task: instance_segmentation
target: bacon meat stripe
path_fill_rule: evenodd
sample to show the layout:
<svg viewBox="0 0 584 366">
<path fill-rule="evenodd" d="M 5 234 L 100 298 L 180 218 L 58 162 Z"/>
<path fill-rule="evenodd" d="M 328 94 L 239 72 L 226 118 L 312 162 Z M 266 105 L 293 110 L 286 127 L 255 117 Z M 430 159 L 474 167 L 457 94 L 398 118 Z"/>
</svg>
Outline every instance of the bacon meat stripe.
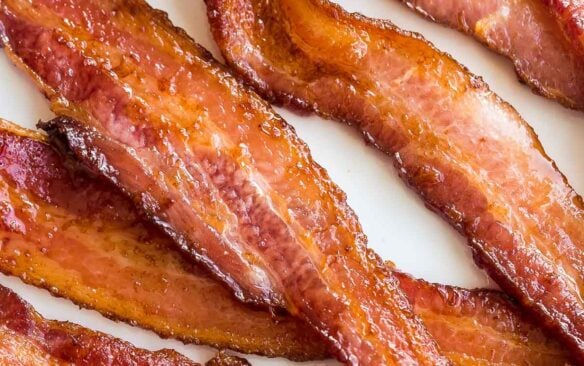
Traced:
<svg viewBox="0 0 584 366">
<path fill-rule="evenodd" d="M 47 144 L 43 136 L 17 127 L 7 122 L 0 122 L 0 190 L 4 204 L 0 218 L 0 240 L 3 244 L 0 250 L 0 271 L 16 276 L 33 285 L 47 288 L 57 295 L 65 297 L 84 307 L 94 309 L 114 319 L 120 319 L 155 331 L 163 336 L 247 352 L 303 360 L 321 359 L 326 356 L 323 343 L 315 332 L 291 317 L 283 316 L 274 319 L 267 313 L 249 309 L 235 300 L 223 286 L 168 248 L 171 242 L 137 217 L 130 202 L 113 187 L 91 176 L 68 157 Z M 396 272 L 402 289 L 444 352 L 455 365 L 525 364 L 546 366 L 568 364 L 566 354 L 558 344 L 545 336 L 504 294 L 487 290 L 466 290 L 454 287 L 431 284 Z M 83 266 L 76 258 L 85 258 Z"/>
<path fill-rule="evenodd" d="M 549 98 L 554 99 L 568 107 L 584 110 L 584 53 L 580 52 L 573 41 L 565 36 L 561 25 L 549 10 L 542 0 L 492 0 L 484 1 L 462 0 L 402 0 L 411 8 L 433 20 L 471 35 L 495 51 L 513 60 L 517 75 L 535 91 Z M 582 13 L 584 20 L 584 9 Z"/>
<path fill-rule="evenodd" d="M 123 190 L 145 214 L 175 240 L 179 247 L 229 286 L 238 299 L 268 307 L 283 308 L 310 324 L 326 340 L 331 352 L 340 360 L 352 365 L 409 364 L 444 365 L 448 363 L 399 288 L 397 277 L 385 273 L 380 259 L 366 247 L 366 237 L 340 189 L 331 182 L 326 172 L 312 160 L 307 147 L 262 98 L 242 86 L 200 46 L 142 1 L 1 0 L 0 15 L 6 52 L 17 64 L 30 73 L 49 98 L 55 113 L 75 120 L 62 119 L 52 127 L 64 135 L 77 157 Z"/>
<path fill-rule="evenodd" d="M 0 286 L 0 364 L 14 366 L 32 365 L 37 366 L 75 365 L 148 366 L 193 366 L 200 365 L 171 350 L 165 350 L 153 352 L 137 348 L 122 340 L 69 323 L 46 320 L 39 315 L 32 307 L 7 288 Z M 235 362 L 231 366 L 239 366 Z"/>
<path fill-rule="evenodd" d="M 399 29 L 387 21 L 373 20 L 357 14 L 349 14 L 341 8 L 324 0 L 207 0 L 208 13 L 214 35 L 226 59 L 250 84 L 271 101 L 318 113 L 356 126 L 370 143 L 390 156 L 403 179 L 422 197 L 426 204 L 467 237 L 478 264 L 486 269 L 502 288 L 515 298 L 568 346 L 579 361 L 584 362 L 584 203 L 545 152 L 532 129 L 513 108 L 488 89 L 487 85 L 447 55 L 437 50 L 420 36 Z"/>
</svg>

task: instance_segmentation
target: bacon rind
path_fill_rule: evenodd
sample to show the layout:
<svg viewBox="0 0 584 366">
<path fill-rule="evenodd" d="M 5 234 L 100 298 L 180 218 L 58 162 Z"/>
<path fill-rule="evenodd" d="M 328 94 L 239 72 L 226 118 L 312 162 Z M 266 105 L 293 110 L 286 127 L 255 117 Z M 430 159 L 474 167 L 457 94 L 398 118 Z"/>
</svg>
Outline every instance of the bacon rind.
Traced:
<svg viewBox="0 0 584 366">
<path fill-rule="evenodd" d="M 0 286 L 0 364 L 7 365 L 71 365 L 152 366 L 194 366 L 199 365 L 172 350 L 165 350 L 154 352 L 137 348 L 122 340 L 70 323 L 47 320 L 43 318 L 28 304 L 7 288 Z"/>
<path fill-rule="evenodd" d="M 401 0 L 409 7 L 429 19 L 471 35 L 491 49 L 507 57 L 513 62 L 517 75 L 536 92 L 548 98 L 556 100 L 569 108 L 584 110 L 584 59 L 581 53 L 563 33 L 555 18 L 540 0 L 493 0 L 483 1 L 461 0 Z"/>
<path fill-rule="evenodd" d="M 249 0 L 206 0 L 209 18 L 214 36 L 227 62 L 237 70 L 246 82 L 271 101 L 318 113 L 356 126 L 370 143 L 391 156 L 400 175 L 424 200 L 428 207 L 436 211 L 468 238 L 476 260 L 498 283 L 565 343 L 580 362 L 584 359 L 584 204 L 543 149 L 534 132 L 514 109 L 489 90 L 484 82 L 419 36 L 399 29 L 387 21 L 375 20 L 356 14 L 349 14 L 339 7 L 323 0 L 279 0 L 270 2 Z"/>
<path fill-rule="evenodd" d="M 152 329 L 163 335 L 187 341 L 273 356 L 287 357 L 299 360 L 313 360 L 325 357 L 324 345 L 313 331 L 290 317 L 278 317 L 275 323 L 268 313 L 253 311 L 235 301 L 220 284 L 169 249 L 169 241 L 137 224 L 138 219 L 127 199 L 108 185 L 93 179 L 65 156 L 45 143 L 45 137 L 0 120 L 0 191 L 12 198 L 4 207 L 1 222 L 8 223 L 10 216 L 25 224 L 26 232 L 13 232 L 2 226 L 0 241 L 4 243 L 0 252 L 0 271 L 19 277 L 28 283 L 43 287 L 78 304 L 98 311 L 111 317 Z M 454 287 L 430 284 L 396 272 L 401 287 L 441 348 L 455 364 L 495 364 L 566 365 L 566 355 L 556 342 L 544 336 L 504 294 L 487 290 L 466 290 Z M 57 226 L 62 235 L 44 235 L 56 225 L 38 218 L 54 215 L 56 210 L 67 227 Z M 36 219 L 30 218 L 23 201 L 35 206 Z M 85 258 L 83 267 L 69 261 L 70 257 Z M 189 302 L 194 303 L 190 312 L 176 312 Z M 66 244 L 66 256 L 53 248 Z M 70 279 L 75 279 L 74 286 L 68 286 Z M 154 279 L 164 278 L 163 285 Z M 115 277 L 104 277 L 111 272 Z"/>
<path fill-rule="evenodd" d="M 312 159 L 305 144 L 300 141 L 291 127 L 271 110 L 268 104 L 252 92 L 243 87 L 199 46 L 143 1 L 39 1 L 3 0 L 0 11 L 6 52 L 19 64 L 33 74 L 53 104 L 53 111 L 74 119 L 61 119 L 53 128 L 64 136 L 79 159 L 122 189 L 149 218 L 169 234 L 183 251 L 205 266 L 229 286 L 239 299 L 265 306 L 283 307 L 312 326 L 326 339 L 331 352 L 340 360 L 352 364 L 369 365 L 411 363 L 439 365 L 449 363 L 413 312 L 394 275 L 385 275 L 380 259 L 366 248 L 366 239 L 343 193 Z"/>
</svg>

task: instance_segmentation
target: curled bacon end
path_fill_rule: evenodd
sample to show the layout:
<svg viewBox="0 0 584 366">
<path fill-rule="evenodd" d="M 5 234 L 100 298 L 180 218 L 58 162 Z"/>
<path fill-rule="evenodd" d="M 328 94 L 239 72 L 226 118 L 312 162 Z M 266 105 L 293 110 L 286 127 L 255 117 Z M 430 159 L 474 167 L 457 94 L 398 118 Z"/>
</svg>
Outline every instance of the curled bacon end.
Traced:
<svg viewBox="0 0 584 366">
<path fill-rule="evenodd" d="M 7 365 L 75 365 L 150 366 L 194 366 L 198 365 L 172 350 L 165 350 L 153 352 L 137 348 L 122 340 L 69 323 L 45 320 L 28 304 L 7 288 L 0 286 L 0 364 Z"/>
<path fill-rule="evenodd" d="M 569 1 L 522 0 L 518 1 L 506 0 L 502 1 L 494 0 L 481 1 L 465 0 L 403 0 L 407 5 L 430 19 L 472 35 L 493 50 L 513 60 L 517 75 L 535 91 L 551 99 L 555 99 L 567 107 L 584 110 L 584 55 L 572 40 L 577 40 L 582 31 L 570 25 L 575 20 L 569 16 L 578 12 L 566 5 Z M 564 37 L 563 24 L 569 30 L 570 38 Z M 581 19 L 584 19 L 584 6 L 580 6 Z M 554 9 L 552 13 L 545 7 L 544 2 Z M 560 19 L 557 23 L 554 14 Z"/>
<path fill-rule="evenodd" d="M 324 345 L 316 333 L 291 317 L 279 317 L 274 321 L 270 314 L 249 309 L 235 300 L 221 284 L 168 248 L 171 243 L 147 224 L 140 221 L 127 199 L 110 186 L 88 175 L 65 156 L 46 144 L 44 136 L 20 129 L 6 122 L 0 122 L 0 189 L 5 206 L 0 218 L 5 225 L 0 226 L 0 271 L 19 277 L 28 283 L 44 287 L 81 305 L 99 311 L 103 314 L 154 330 L 161 335 L 254 353 L 304 360 L 320 359 L 326 356 Z M 486 290 L 468 290 L 432 284 L 396 272 L 402 289 L 443 351 L 456 364 L 523 364 L 547 366 L 567 364 L 566 354 L 558 344 L 543 334 L 504 294 Z M 18 219 L 25 230 L 15 231 L 7 228 Z M 58 221 L 40 219 L 52 216 L 62 218 Z M 36 209 L 33 217 L 29 209 L 31 203 Z M 85 258 L 81 264 L 76 258 Z"/>
<path fill-rule="evenodd" d="M 429 207 L 439 213 L 468 239 L 476 260 L 502 287 L 562 340 L 579 360 L 584 361 L 584 203 L 544 151 L 534 132 L 514 109 L 489 90 L 486 84 L 447 55 L 438 51 L 420 36 L 398 29 L 391 23 L 348 13 L 341 8 L 324 0 L 207 0 L 208 14 L 214 36 L 225 58 L 245 79 L 268 99 L 346 122 L 358 128 L 369 142 L 391 157 L 400 175 L 423 199 Z"/>
</svg>

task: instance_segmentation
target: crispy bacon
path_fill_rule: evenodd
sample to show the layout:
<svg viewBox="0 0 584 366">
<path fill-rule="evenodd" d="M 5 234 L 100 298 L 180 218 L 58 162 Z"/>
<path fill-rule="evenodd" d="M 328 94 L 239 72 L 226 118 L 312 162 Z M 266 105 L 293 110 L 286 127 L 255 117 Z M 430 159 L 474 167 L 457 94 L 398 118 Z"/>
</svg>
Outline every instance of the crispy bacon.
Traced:
<svg viewBox="0 0 584 366">
<path fill-rule="evenodd" d="M 420 36 L 400 30 L 390 23 L 348 13 L 339 7 L 323 0 L 207 0 L 208 12 L 214 35 L 226 59 L 245 79 L 270 100 L 310 111 L 355 125 L 371 143 L 390 156 L 402 177 L 424 200 L 428 205 L 468 238 L 476 259 L 507 292 L 516 298 L 546 326 L 554 331 L 583 363 L 584 356 L 584 204 L 545 152 L 533 131 L 514 109 L 489 90 L 486 84 L 445 54 L 441 53 Z"/>
<path fill-rule="evenodd" d="M 571 41 L 565 37 L 560 25 L 548 10 L 541 0 L 490 0 L 484 1 L 462 0 L 402 0 L 411 8 L 433 20 L 472 35 L 493 50 L 513 60 L 517 75 L 535 91 L 549 98 L 554 99 L 569 107 L 584 110 L 584 58 L 574 47 Z"/>
<path fill-rule="evenodd" d="M 36 313 L 32 307 L 7 288 L 0 286 L 0 364 L 13 366 L 26 365 L 65 365 L 158 366 L 193 366 L 198 365 L 172 350 L 165 350 L 153 352 L 137 348 L 122 340 L 69 323 L 46 320 Z M 225 365 L 238 366 L 237 362 Z"/>
<path fill-rule="evenodd" d="M 0 120 L 0 272 L 16 276 L 30 284 L 48 289 L 55 295 L 66 297 L 81 306 L 96 310 L 110 318 L 127 322 L 154 331 L 163 337 L 173 337 L 189 343 L 202 343 L 219 348 L 229 348 L 248 353 L 285 357 L 296 360 L 321 359 L 327 356 L 320 338 L 309 327 L 289 317 L 277 316 L 242 305 L 228 290 L 199 267 L 192 265 L 172 249 L 172 241 L 150 224 L 140 219 L 131 202 L 107 182 L 96 179 L 83 170 L 69 157 L 58 152 L 46 143 L 44 137 Z"/>
<path fill-rule="evenodd" d="M 4 202 L 0 240 L 4 243 L 0 252 L 0 272 L 18 276 L 28 283 L 44 287 L 85 307 L 92 308 L 115 319 L 121 319 L 156 331 L 161 335 L 249 352 L 306 360 L 325 357 L 324 348 L 316 333 L 291 317 L 279 317 L 274 322 L 268 313 L 251 310 L 235 301 L 221 285 L 169 249 L 169 241 L 138 219 L 127 199 L 105 183 L 94 179 L 44 142 L 44 138 L 5 122 L 0 124 L 0 185 Z M 563 365 L 567 363 L 566 355 L 556 342 L 545 337 L 506 296 L 494 291 L 482 290 L 467 290 L 446 286 L 429 284 L 397 272 L 401 287 L 443 351 L 456 364 L 498 364 Z M 48 217 L 60 217 L 58 221 L 42 219 Z M 184 311 L 188 303 L 193 304 L 189 311 Z M 34 216 L 29 209 L 31 205 L 35 207 Z M 76 258 L 85 258 L 82 266 Z M 16 227 L 9 222 L 21 222 Z"/>
<path fill-rule="evenodd" d="M 265 306 L 281 307 L 307 322 L 326 339 L 332 353 L 347 364 L 372 365 L 410 363 L 440 365 L 449 363 L 420 321 L 416 318 L 394 275 L 385 275 L 380 259 L 366 248 L 366 237 L 340 189 L 331 182 L 326 172 L 312 160 L 307 147 L 289 126 L 261 98 L 236 82 L 208 53 L 141 0 L 120 1 L 42 0 L 2 0 L 0 14 L 6 49 L 11 58 L 33 76 L 51 100 L 54 112 L 74 118 L 53 124 L 81 160 L 121 188 L 147 216 L 173 238 L 179 247 L 225 282 L 239 299 Z"/>
</svg>

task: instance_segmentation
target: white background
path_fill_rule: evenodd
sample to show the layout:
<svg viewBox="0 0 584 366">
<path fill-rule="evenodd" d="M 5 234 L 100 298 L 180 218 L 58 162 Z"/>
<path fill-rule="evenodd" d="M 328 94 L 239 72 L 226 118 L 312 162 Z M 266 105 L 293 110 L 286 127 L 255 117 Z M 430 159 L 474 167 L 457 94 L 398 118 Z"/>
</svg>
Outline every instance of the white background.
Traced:
<svg viewBox="0 0 584 366">
<path fill-rule="evenodd" d="M 431 281 L 470 287 L 496 287 L 473 263 L 464 240 L 440 218 L 425 208 L 422 203 L 398 178 L 388 158 L 365 144 L 357 133 L 340 124 L 315 117 L 301 117 L 280 109 L 280 113 L 296 128 L 300 136 L 308 143 L 316 160 L 327 169 L 335 182 L 347 193 L 350 204 L 357 212 L 372 247 L 385 259 L 391 259 L 402 270 Z M 338 2 L 349 10 L 360 12 L 373 17 L 390 19 L 400 27 L 419 32 L 441 49 L 449 53 L 476 74 L 483 76 L 492 89 L 504 99 L 512 104 L 535 129 L 548 153 L 556 162 L 578 193 L 584 192 L 584 113 L 567 110 L 559 105 L 531 93 L 529 89 L 518 82 L 509 61 L 491 52 L 470 38 L 420 18 L 395 0 L 370 0 L 366 2 L 346 0 Z M 206 361 L 214 351 L 204 346 L 186 346 L 179 342 L 160 339 L 153 333 L 108 320 L 93 311 L 81 310 L 68 301 L 51 297 L 48 292 L 25 285 L 17 279 L 0 275 L 0 283 L 11 288 L 32 304 L 44 316 L 52 319 L 67 320 L 123 338 L 141 347 L 152 349 L 174 348 L 198 361 Z M 44 99 L 28 79 L 12 66 L 2 53 L 0 60 L 0 116 L 31 128 L 40 119 L 46 119 L 52 116 Z M 151 4 L 168 12 L 175 24 L 184 28 L 197 41 L 217 55 L 217 49 L 210 35 L 203 0 L 151 0 Z M 294 365 L 292 362 L 249 356 L 254 365 Z M 332 365 L 337 363 L 331 361 L 305 363 L 309 365 Z"/>
</svg>

